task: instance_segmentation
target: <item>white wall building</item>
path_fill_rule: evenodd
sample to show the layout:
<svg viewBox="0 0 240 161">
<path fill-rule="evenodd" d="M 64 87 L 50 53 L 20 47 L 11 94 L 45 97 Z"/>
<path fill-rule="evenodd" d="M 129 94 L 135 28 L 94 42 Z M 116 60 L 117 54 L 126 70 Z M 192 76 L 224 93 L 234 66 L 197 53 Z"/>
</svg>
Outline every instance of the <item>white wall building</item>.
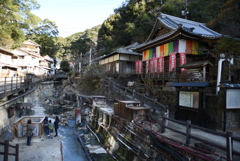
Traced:
<svg viewBox="0 0 240 161">
<path fill-rule="evenodd" d="M 27 74 L 43 75 L 48 73 L 50 74 L 54 74 L 54 72 L 53 72 L 55 68 L 54 65 L 54 61 L 51 57 L 47 56 L 42 57 L 40 54 L 40 50 L 41 46 L 38 44 L 30 40 L 25 40 L 20 47 L 15 49 L 12 51 L 18 58 L 16 62 L 17 66 L 19 67 L 18 69 L 18 73 L 23 76 Z"/>
<path fill-rule="evenodd" d="M 18 66 L 16 64 L 17 56 L 13 53 L 10 51 L 9 51 L 6 49 L 0 47 L 0 77 L 8 77 L 17 76 L 17 74 Z"/>
</svg>

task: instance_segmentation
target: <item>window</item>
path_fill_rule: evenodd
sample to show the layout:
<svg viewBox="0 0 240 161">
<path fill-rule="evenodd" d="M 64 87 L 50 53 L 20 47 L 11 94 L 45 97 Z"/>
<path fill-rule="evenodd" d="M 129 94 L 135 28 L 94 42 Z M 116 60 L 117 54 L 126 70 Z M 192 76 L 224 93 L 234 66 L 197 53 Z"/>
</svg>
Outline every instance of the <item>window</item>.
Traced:
<svg viewBox="0 0 240 161">
<path fill-rule="evenodd" d="M 226 108 L 229 109 L 240 109 L 240 101 L 239 97 L 240 93 L 240 89 L 227 89 L 226 100 L 226 105 L 227 103 Z"/>
</svg>

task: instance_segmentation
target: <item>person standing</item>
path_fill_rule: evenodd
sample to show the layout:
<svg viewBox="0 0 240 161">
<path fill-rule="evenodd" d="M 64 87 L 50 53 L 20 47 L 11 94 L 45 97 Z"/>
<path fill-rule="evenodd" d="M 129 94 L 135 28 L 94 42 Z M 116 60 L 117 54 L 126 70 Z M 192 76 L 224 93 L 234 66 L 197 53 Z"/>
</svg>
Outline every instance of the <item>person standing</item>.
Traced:
<svg viewBox="0 0 240 161">
<path fill-rule="evenodd" d="M 47 115 L 44 120 L 44 130 L 46 135 L 48 136 L 49 134 L 48 119 Z"/>
<path fill-rule="evenodd" d="M 27 145 L 30 146 L 31 145 L 31 141 L 33 134 L 34 136 L 33 131 L 35 127 L 31 124 L 31 120 L 28 120 L 27 123 Z"/>
<path fill-rule="evenodd" d="M 56 116 L 54 123 L 55 133 L 56 133 L 54 137 L 58 136 L 59 120 L 60 121 L 58 116 Z"/>
<path fill-rule="evenodd" d="M 53 138 L 53 136 L 52 136 L 54 128 L 54 125 L 50 119 L 49 121 L 49 125 L 48 123 L 49 131 L 49 136 L 52 140 Z"/>
</svg>

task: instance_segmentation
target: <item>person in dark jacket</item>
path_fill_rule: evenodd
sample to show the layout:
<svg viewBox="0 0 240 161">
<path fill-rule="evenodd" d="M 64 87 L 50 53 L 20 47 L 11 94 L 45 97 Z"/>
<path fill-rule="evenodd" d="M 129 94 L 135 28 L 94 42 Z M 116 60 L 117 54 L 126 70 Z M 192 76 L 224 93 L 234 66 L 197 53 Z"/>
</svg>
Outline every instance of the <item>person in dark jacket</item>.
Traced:
<svg viewBox="0 0 240 161">
<path fill-rule="evenodd" d="M 55 133 L 56 133 L 54 137 L 58 136 L 59 120 L 60 121 L 58 116 L 56 116 L 54 123 Z"/>
<path fill-rule="evenodd" d="M 35 127 L 31 124 L 31 120 L 28 120 L 27 123 L 27 134 L 26 132 L 27 136 L 27 145 L 30 146 L 31 145 L 31 141 L 33 134 L 34 136 L 33 131 Z"/>
<path fill-rule="evenodd" d="M 48 121 L 49 123 L 47 115 L 44 120 L 44 130 L 46 135 L 47 135 L 48 137 L 49 133 Z"/>
</svg>

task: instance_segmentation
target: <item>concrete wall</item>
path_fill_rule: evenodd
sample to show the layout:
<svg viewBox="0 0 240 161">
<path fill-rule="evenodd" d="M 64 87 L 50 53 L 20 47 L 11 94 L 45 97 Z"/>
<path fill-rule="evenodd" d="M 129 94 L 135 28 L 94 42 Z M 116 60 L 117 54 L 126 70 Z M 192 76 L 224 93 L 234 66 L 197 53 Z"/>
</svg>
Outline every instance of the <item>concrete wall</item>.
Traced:
<svg viewBox="0 0 240 161">
<path fill-rule="evenodd" d="M 25 93 L 27 95 L 19 95 L 15 97 L 10 100 L 5 101 L 0 103 L 0 139 L 4 140 L 7 139 L 11 138 L 11 137 L 6 135 L 6 133 L 8 130 L 11 134 L 11 131 L 13 123 L 14 122 L 20 117 L 21 117 L 21 112 L 23 111 L 15 109 L 14 112 L 14 116 L 13 116 L 10 118 L 8 118 L 8 114 L 7 110 L 10 106 L 14 106 L 16 103 L 27 102 L 34 104 L 32 105 L 41 107 L 45 99 L 52 99 L 53 97 L 54 92 L 56 91 L 55 86 L 53 82 L 48 82 L 50 83 L 45 83 L 39 84 L 34 87 L 34 89 L 31 89 Z"/>
</svg>

